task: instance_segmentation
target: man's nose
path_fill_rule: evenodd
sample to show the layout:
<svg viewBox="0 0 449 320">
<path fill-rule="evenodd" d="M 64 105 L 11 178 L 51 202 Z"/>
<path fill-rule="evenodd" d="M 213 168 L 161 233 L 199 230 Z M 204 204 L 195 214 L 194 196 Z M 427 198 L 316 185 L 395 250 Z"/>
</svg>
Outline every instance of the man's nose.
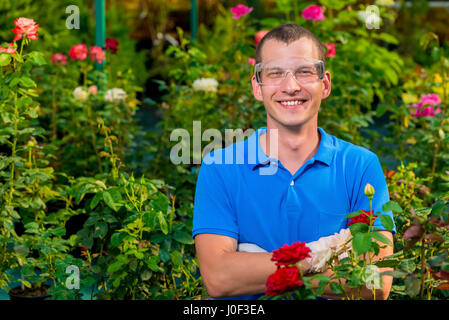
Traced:
<svg viewBox="0 0 449 320">
<path fill-rule="evenodd" d="M 288 70 L 284 78 L 280 85 L 282 90 L 282 91 L 289 92 L 293 92 L 300 91 L 301 89 L 301 87 L 295 78 L 292 72 Z"/>
</svg>

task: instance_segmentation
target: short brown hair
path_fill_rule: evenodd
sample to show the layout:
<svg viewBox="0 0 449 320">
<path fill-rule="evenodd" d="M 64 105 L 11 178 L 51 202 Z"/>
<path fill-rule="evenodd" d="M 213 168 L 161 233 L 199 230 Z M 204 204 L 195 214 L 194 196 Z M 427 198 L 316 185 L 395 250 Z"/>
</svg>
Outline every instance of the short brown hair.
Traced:
<svg viewBox="0 0 449 320">
<path fill-rule="evenodd" d="M 263 46 L 266 41 L 272 39 L 280 41 L 289 44 L 304 37 L 308 38 L 313 41 L 318 49 L 319 55 L 319 59 L 325 62 L 326 49 L 319 39 L 310 31 L 302 27 L 295 24 L 283 24 L 273 29 L 264 36 L 257 46 L 256 51 L 256 64 L 262 61 L 261 55 Z"/>
</svg>

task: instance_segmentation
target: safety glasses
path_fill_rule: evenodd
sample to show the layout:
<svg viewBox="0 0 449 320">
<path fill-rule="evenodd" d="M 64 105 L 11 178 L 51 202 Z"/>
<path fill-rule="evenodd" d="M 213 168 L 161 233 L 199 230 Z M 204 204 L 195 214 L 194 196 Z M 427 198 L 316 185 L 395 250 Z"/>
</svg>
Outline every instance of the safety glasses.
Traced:
<svg viewBox="0 0 449 320">
<path fill-rule="evenodd" d="M 303 85 L 317 82 L 324 79 L 324 63 L 323 61 L 311 58 L 305 58 L 297 57 L 299 58 L 278 59 L 270 60 L 261 62 L 255 65 L 255 74 L 256 82 L 261 85 L 272 86 L 279 86 L 287 76 L 289 72 L 298 83 Z"/>
</svg>

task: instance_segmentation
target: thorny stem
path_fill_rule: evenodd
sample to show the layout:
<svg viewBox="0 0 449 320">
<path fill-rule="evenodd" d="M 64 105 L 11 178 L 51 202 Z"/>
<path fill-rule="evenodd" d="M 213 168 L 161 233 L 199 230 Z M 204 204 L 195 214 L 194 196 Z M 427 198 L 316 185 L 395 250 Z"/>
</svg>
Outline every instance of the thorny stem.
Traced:
<svg viewBox="0 0 449 320">
<path fill-rule="evenodd" d="M 14 188 L 13 187 L 14 182 L 15 166 L 15 161 L 14 159 L 16 155 L 16 150 L 18 131 L 19 114 L 17 104 L 17 94 L 14 94 L 14 137 L 12 147 L 12 155 L 13 161 L 11 162 L 10 181 L 10 189 L 9 200 L 12 201 Z"/>
<path fill-rule="evenodd" d="M 424 286 L 426 270 L 425 261 L 425 238 L 423 235 L 422 239 L 421 248 L 421 277 L 420 294 L 420 298 L 422 301 L 424 294 Z"/>
</svg>

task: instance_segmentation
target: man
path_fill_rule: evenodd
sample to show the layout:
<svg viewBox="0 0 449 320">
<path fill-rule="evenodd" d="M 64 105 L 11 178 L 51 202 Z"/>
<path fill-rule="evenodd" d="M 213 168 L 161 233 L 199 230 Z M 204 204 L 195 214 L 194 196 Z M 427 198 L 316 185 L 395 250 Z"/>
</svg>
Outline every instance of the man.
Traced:
<svg viewBox="0 0 449 320">
<path fill-rule="evenodd" d="M 369 200 L 364 194 L 364 186 L 369 182 L 376 191 L 373 200 L 374 213 L 380 211 L 383 204 L 390 200 L 382 169 L 377 156 L 369 150 L 338 139 L 317 126 L 319 108 L 322 100 L 328 97 L 331 91 L 331 76 L 324 68 L 325 49 L 318 39 L 309 31 L 296 25 L 281 25 L 268 33 L 258 45 L 256 53 L 256 65 L 252 83 L 254 97 L 264 103 L 267 116 L 267 127 L 259 129 L 245 141 L 236 143 L 224 149 L 212 151 L 203 160 L 196 187 L 193 232 L 201 274 L 209 295 L 215 298 L 256 299 L 264 293 L 267 277 L 277 269 L 272 259 L 272 251 L 284 245 L 299 241 L 310 242 L 338 232 L 347 226 L 346 214 L 360 209 L 369 210 Z M 376 299 L 388 297 L 392 281 L 391 277 L 383 276 L 383 288 L 376 293 Z M 237 252 L 239 243 L 252 243 L 268 252 Z M 380 250 L 376 259 L 392 254 L 394 249 L 390 246 Z M 304 262 L 301 266 L 303 274 L 307 274 L 312 266 Z M 371 298 L 371 290 L 363 289 L 362 297 Z M 211 159 L 228 159 L 230 154 L 234 162 L 211 161 Z M 388 231 L 377 231 L 382 233 L 392 241 L 392 233 Z M 334 297 L 332 291 L 327 287 L 324 297 Z M 243 155 L 245 160 L 243 164 L 234 160 Z M 383 228 L 378 218 L 374 225 Z M 330 275 L 329 269 L 323 274 Z"/>
</svg>

